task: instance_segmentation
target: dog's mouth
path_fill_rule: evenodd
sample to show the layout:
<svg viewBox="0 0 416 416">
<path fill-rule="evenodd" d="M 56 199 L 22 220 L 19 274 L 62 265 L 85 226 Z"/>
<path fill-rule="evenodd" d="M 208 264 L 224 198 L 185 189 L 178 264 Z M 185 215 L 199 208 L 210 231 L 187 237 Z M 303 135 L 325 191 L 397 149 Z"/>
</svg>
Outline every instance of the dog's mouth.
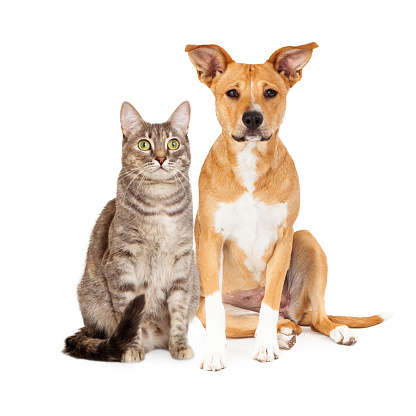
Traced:
<svg viewBox="0 0 416 416">
<path fill-rule="evenodd" d="M 273 135 L 271 135 L 267 137 L 263 137 L 262 135 L 254 134 L 250 134 L 243 136 L 239 137 L 232 135 L 233 139 L 239 142 L 245 142 L 243 141 L 251 142 L 262 141 L 266 141 L 270 140 Z"/>
</svg>

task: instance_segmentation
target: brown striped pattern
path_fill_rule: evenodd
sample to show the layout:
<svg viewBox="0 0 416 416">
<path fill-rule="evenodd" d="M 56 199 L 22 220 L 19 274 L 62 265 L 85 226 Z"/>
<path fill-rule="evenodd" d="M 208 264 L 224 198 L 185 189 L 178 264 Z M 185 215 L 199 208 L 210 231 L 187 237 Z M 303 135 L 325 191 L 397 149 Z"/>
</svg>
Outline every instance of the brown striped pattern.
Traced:
<svg viewBox="0 0 416 416">
<path fill-rule="evenodd" d="M 117 331 L 123 319 L 127 306 L 139 295 L 144 294 L 146 301 L 141 312 L 140 327 L 136 329 L 134 339 L 129 339 L 129 348 L 122 353 L 114 354 L 111 359 L 133 362 L 142 361 L 145 353 L 154 348 L 168 348 L 174 358 L 187 359 L 194 355 L 187 341 L 188 324 L 196 312 L 199 299 L 199 283 L 193 248 L 193 217 L 191 189 L 188 174 L 190 163 L 190 150 L 188 138 L 183 126 L 175 122 L 175 113 L 181 112 L 180 121 L 186 113 L 188 104 L 183 103 L 166 123 L 152 124 L 144 122 L 131 106 L 127 108 L 128 114 L 123 116 L 124 103 L 122 109 L 123 146 L 122 151 L 122 168 L 117 183 L 117 197 L 106 205 L 93 230 L 88 251 L 85 272 L 78 287 L 78 297 L 85 328 L 68 340 L 70 347 L 66 347 L 65 352 L 74 356 L 91 359 L 109 358 L 104 354 L 96 355 L 90 352 L 104 347 Z M 180 147 L 174 151 L 168 150 L 167 143 L 172 137 L 180 142 Z M 151 143 L 151 150 L 141 151 L 138 146 L 139 141 L 145 139 Z M 166 159 L 161 169 L 156 157 Z M 99 333 L 103 339 L 97 340 L 93 335 Z"/>
</svg>

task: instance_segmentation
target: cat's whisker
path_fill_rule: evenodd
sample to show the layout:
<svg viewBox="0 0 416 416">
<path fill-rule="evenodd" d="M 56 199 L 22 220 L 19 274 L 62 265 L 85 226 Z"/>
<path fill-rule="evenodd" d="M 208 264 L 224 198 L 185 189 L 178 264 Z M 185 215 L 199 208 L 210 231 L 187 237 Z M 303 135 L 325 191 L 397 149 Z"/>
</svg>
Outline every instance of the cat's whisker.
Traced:
<svg viewBox="0 0 416 416">
<path fill-rule="evenodd" d="M 150 173 L 152 173 L 157 170 L 157 167 L 153 166 L 150 167 L 145 170 Z"/>
<path fill-rule="evenodd" d="M 189 183 L 191 183 L 189 179 L 179 170 L 176 168 L 174 169 L 181 174 Z"/>
<path fill-rule="evenodd" d="M 119 177 L 124 175 L 128 174 L 133 171 L 139 169 L 138 167 L 129 168 L 125 167 L 126 168 L 122 168 L 119 174 Z"/>
<path fill-rule="evenodd" d="M 186 195 L 186 191 L 184 186 L 182 182 L 179 177 L 179 175 L 178 177 L 175 173 L 174 175 L 176 179 L 178 179 L 182 186 L 184 190 L 184 191 Z"/>
<path fill-rule="evenodd" d="M 146 174 L 143 174 L 143 175 L 137 188 L 134 196 L 136 197 L 137 196 L 139 191 L 144 178 L 147 178 Z"/>
<path fill-rule="evenodd" d="M 130 175 L 132 173 L 134 173 L 140 170 L 140 168 L 135 168 L 123 173 L 123 174 L 120 173 L 118 180 L 118 182 Z"/>
<path fill-rule="evenodd" d="M 144 169 L 140 171 L 135 177 L 128 185 L 125 190 L 122 198 L 123 203 L 124 205 L 125 198 L 127 194 L 129 188 L 132 183 L 141 175 L 144 170 Z"/>
<path fill-rule="evenodd" d="M 174 162 L 168 161 L 166 164 L 166 165 L 165 169 L 169 172 L 174 171 L 172 170 L 176 169 L 176 164 Z"/>
</svg>

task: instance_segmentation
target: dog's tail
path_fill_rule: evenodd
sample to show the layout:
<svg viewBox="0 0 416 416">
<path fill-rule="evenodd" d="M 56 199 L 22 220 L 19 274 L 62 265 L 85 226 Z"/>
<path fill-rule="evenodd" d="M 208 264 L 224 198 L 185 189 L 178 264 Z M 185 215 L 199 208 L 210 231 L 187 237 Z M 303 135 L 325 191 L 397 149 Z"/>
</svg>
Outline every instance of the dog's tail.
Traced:
<svg viewBox="0 0 416 416">
<path fill-rule="evenodd" d="M 140 295 L 133 299 L 126 307 L 119 323 L 110 338 L 106 339 L 93 338 L 85 327 L 72 336 L 68 337 L 65 341 L 65 347 L 63 352 L 73 357 L 99 361 L 121 361 L 123 354 L 135 339 L 137 335 L 145 302 L 145 295 Z"/>
<path fill-rule="evenodd" d="M 328 318 L 331 322 L 342 325 L 345 325 L 351 328 L 364 328 L 373 326 L 379 324 L 388 319 L 393 315 L 389 313 L 383 313 L 383 314 L 366 317 L 358 317 L 338 316 L 334 316 L 328 315 Z M 302 317 L 298 324 L 302 326 L 308 326 L 312 324 L 312 312 L 306 312 Z"/>
</svg>

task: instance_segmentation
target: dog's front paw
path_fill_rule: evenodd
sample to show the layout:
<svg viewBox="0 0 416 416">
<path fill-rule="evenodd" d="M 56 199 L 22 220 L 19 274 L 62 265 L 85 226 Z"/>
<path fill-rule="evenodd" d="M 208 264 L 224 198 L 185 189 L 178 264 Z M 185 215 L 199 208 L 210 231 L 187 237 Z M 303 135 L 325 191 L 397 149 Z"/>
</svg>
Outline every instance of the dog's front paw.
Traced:
<svg viewBox="0 0 416 416">
<path fill-rule="evenodd" d="M 273 361 L 279 357 L 279 347 L 276 329 L 279 315 L 279 311 L 273 309 L 266 304 L 262 303 L 259 316 L 259 322 L 255 334 L 256 341 L 255 342 L 254 359 L 260 362 L 269 362 Z"/>
<path fill-rule="evenodd" d="M 277 341 L 277 337 L 276 336 L 276 341 L 265 344 L 257 345 L 257 343 L 256 343 L 254 355 L 253 359 L 258 361 L 261 362 L 269 362 L 274 361 L 274 360 L 279 358 L 279 346 Z"/>
<path fill-rule="evenodd" d="M 337 344 L 344 345 L 353 345 L 357 342 L 355 337 L 352 334 L 347 326 L 343 325 L 337 327 L 330 332 L 330 336 Z"/>
<path fill-rule="evenodd" d="M 201 365 L 201 369 L 203 369 L 207 371 L 219 371 L 225 368 L 226 366 L 226 358 L 225 349 L 224 351 L 211 353 L 206 354 L 205 358 Z"/>
<path fill-rule="evenodd" d="M 269 362 L 273 361 L 279 357 L 279 347 L 277 335 L 276 333 L 263 332 L 257 331 L 256 334 L 256 338 L 254 355 L 254 359 L 260 362 Z"/>
</svg>

